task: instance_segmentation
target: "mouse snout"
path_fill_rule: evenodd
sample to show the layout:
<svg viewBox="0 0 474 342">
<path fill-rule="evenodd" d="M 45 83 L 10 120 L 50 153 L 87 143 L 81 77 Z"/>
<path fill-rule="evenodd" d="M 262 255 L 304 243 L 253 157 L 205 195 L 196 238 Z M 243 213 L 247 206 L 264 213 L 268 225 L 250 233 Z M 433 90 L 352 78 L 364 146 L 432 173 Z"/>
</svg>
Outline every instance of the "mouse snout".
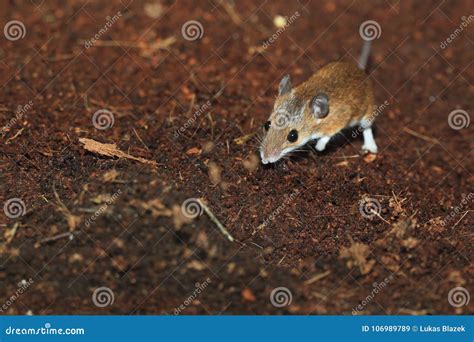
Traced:
<svg viewBox="0 0 474 342">
<path fill-rule="evenodd" d="M 275 162 L 280 159 L 280 153 L 278 150 L 274 149 L 269 150 L 261 149 L 260 152 L 261 159 L 263 164 L 266 164 Z"/>
</svg>

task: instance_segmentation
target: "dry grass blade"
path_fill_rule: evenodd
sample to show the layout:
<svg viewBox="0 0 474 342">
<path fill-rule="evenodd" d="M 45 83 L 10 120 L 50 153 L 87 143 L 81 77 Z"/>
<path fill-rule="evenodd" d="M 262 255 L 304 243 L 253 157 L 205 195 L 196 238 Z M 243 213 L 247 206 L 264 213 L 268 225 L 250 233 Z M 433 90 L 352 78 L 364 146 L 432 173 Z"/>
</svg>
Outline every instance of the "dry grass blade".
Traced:
<svg viewBox="0 0 474 342">
<path fill-rule="evenodd" d="M 229 241 L 233 242 L 235 240 L 234 239 L 228 231 L 223 225 L 215 216 L 208 207 L 203 199 L 198 199 L 198 201 L 201 206 L 206 213 L 208 215 L 212 222 L 214 222 L 223 234 L 227 237 Z"/>
</svg>

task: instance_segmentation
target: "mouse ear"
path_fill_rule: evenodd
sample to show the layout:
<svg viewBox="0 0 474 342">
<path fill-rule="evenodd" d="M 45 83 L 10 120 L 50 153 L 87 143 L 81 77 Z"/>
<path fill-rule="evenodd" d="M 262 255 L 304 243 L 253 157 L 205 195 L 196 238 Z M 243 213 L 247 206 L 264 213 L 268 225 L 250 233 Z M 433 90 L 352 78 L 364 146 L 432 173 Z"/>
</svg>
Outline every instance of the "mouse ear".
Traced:
<svg viewBox="0 0 474 342">
<path fill-rule="evenodd" d="M 291 91 L 291 82 L 290 75 L 288 74 L 284 76 L 280 82 L 279 87 L 278 95 L 280 96 L 285 94 Z"/>
<path fill-rule="evenodd" d="M 329 112 L 329 97 L 324 93 L 318 93 L 317 95 L 313 97 L 310 104 L 311 114 L 316 118 L 323 118 L 327 116 Z"/>
</svg>

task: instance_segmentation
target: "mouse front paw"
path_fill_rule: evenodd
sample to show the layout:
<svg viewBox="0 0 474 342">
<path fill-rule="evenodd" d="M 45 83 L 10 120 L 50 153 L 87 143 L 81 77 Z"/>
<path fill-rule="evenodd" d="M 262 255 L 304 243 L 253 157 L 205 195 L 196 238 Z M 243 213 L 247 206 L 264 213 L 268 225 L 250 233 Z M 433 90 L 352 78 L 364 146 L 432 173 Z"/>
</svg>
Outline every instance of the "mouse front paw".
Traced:
<svg viewBox="0 0 474 342">
<path fill-rule="evenodd" d="M 379 153 L 378 152 L 378 148 L 377 145 L 373 144 L 365 144 L 362 146 L 362 150 L 364 154 L 370 153 L 375 154 Z"/>
<path fill-rule="evenodd" d="M 326 148 L 326 146 L 330 139 L 330 137 L 321 137 L 317 142 L 315 146 L 316 150 L 320 152 L 324 151 Z"/>
</svg>

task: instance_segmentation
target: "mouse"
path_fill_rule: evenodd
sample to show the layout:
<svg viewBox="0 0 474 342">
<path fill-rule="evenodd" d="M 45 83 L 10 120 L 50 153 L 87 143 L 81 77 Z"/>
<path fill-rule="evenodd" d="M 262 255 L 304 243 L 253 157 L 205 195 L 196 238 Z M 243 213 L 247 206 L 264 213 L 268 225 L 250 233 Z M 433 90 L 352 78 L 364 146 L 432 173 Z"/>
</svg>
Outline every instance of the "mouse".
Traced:
<svg viewBox="0 0 474 342">
<path fill-rule="evenodd" d="M 290 75 L 285 75 L 279 83 L 278 92 L 271 115 L 263 126 L 265 132 L 260 147 L 261 160 L 263 164 L 274 163 L 291 152 L 296 151 L 310 141 L 316 140 L 315 149 L 320 152 L 324 151 L 332 138 L 347 127 L 361 126 L 364 142 L 362 148 L 363 152 L 376 154 L 378 150 L 372 131 L 374 100 L 373 86 L 370 78 L 366 73 L 366 69 L 371 47 L 371 41 L 364 41 L 358 63 L 342 62 L 332 62 L 319 69 L 309 79 L 294 88 L 291 83 Z"/>
</svg>

